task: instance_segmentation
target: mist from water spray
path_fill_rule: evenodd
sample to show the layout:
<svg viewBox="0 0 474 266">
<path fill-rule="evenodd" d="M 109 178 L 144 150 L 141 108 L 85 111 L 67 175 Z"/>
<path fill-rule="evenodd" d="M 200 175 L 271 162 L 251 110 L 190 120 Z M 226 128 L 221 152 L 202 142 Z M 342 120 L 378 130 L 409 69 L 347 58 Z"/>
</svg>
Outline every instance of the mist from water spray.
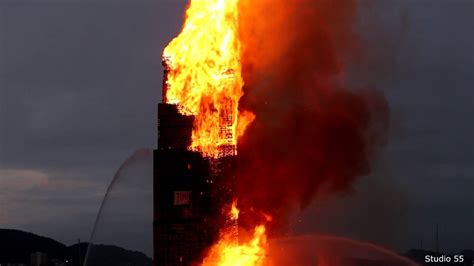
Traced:
<svg viewBox="0 0 474 266">
<path fill-rule="evenodd" d="M 120 243 L 120 238 L 134 230 L 139 230 L 145 237 L 148 233 L 151 242 L 151 226 L 152 186 L 152 168 L 153 150 L 144 148 L 135 151 L 123 162 L 115 173 L 107 189 L 94 222 L 89 241 L 89 245 L 85 256 L 84 265 L 91 266 L 97 263 L 94 258 L 98 254 L 93 249 L 94 244 L 111 244 L 124 246 Z M 129 173 L 138 170 L 133 168 L 137 166 L 141 170 L 145 170 L 145 174 L 137 176 Z M 122 215 L 108 215 L 108 211 L 114 211 L 115 208 L 120 211 Z M 138 242 L 138 246 L 144 246 L 151 249 L 151 245 L 147 245 L 144 239 Z M 147 231 L 140 222 L 143 221 L 149 221 L 150 227 Z M 108 218 L 117 218 L 112 216 L 119 216 L 119 221 L 107 221 Z M 110 200 L 115 196 L 119 200 L 124 200 L 124 202 L 115 202 Z M 107 239 L 100 239 L 99 235 L 105 235 Z M 150 209 L 150 217 L 146 217 L 148 212 L 146 208 Z M 143 250 L 139 250 L 144 253 L 151 253 L 151 251 Z M 128 203 L 132 206 L 123 206 L 124 203 Z M 115 222 L 118 227 L 110 226 Z M 141 206 L 134 206 L 133 203 L 137 203 Z M 140 163 L 145 163 L 145 167 L 141 166 Z M 127 221 L 131 226 L 126 227 Z M 117 185 L 124 183 L 124 187 Z M 130 249 L 137 249 L 135 246 Z"/>
<path fill-rule="evenodd" d="M 270 245 L 268 253 L 268 260 L 266 265 L 273 266 L 287 265 L 310 266 L 346 266 L 367 265 L 408 266 L 416 266 L 418 264 L 386 248 L 368 242 L 360 241 L 338 236 L 309 234 L 305 235 L 277 238 L 270 241 Z"/>
</svg>

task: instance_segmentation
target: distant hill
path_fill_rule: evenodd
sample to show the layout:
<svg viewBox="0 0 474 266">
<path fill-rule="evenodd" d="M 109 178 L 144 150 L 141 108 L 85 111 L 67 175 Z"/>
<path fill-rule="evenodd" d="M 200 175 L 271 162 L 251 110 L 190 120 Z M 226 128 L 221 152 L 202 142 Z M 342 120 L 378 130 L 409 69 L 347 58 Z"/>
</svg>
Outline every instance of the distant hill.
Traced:
<svg viewBox="0 0 474 266">
<path fill-rule="evenodd" d="M 36 235 L 31 233 L 18 230 L 6 229 L 0 229 L 0 262 L 7 263 L 5 262 L 24 263 L 29 263 L 30 254 L 37 251 L 47 253 L 49 256 L 54 257 L 63 258 L 66 247 L 64 244 L 49 238 Z"/>
<path fill-rule="evenodd" d="M 131 251 L 124 249 L 120 247 L 108 245 L 93 245 L 88 259 L 89 265 L 86 266 L 100 266 L 104 265 L 125 266 L 137 266 L 152 265 L 152 260 L 148 257 L 142 253 L 137 251 Z"/>
<path fill-rule="evenodd" d="M 72 266 L 79 265 L 79 261 L 84 262 L 84 258 L 88 247 L 88 243 L 82 243 L 73 245 L 69 247 L 53 239 L 41 236 L 31 233 L 18 230 L 6 229 L 0 229 L 0 263 L 22 263 L 29 264 L 30 254 L 34 252 L 42 252 L 47 254 L 49 259 L 57 258 L 64 261 L 66 260 L 73 261 Z M 100 265 L 103 266 L 119 266 L 123 265 L 132 266 L 152 266 L 152 260 L 141 252 L 135 251 L 131 251 L 112 245 L 93 245 L 88 266 Z"/>
</svg>

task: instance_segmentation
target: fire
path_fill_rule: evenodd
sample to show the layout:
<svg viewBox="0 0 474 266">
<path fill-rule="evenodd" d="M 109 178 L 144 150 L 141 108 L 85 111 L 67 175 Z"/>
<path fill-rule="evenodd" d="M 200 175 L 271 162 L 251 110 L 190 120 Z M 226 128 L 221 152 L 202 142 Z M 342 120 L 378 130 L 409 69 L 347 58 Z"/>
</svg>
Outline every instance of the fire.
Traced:
<svg viewBox="0 0 474 266">
<path fill-rule="evenodd" d="M 192 0 L 186 12 L 186 19 L 181 33 L 168 44 L 163 53 L 163 58 L 166 65 L 166 80 L 164 101 L 171 104 L 177 104 L 182 114 L 195 116 L 194 129 L 193 128 L 191 149 L 202 152 L 206 156 L 216 158 L 236 154 L 237 139 L 244 133 L 245 129 L 255 118 L 253 113 L 246 111 L 239 112 L 238 103 L 243 94 L 242 88 L 244 83 L 241 73 L 241 46 L 238 36 L 238 10 L 237 5 L 239 0 Z"/>
<path fill-rule="evenodd" d="M 247 242 L 240 244 L 235 240 L 235 236 L 231 232 L 227 232 L 221 236 L 221 238 L 210 250 L 209 254 L 204 260 L 202 266 L 260 266 L 264 265 L 266 253 L 267 242 L 266 229 L 265 225 L 260 225 L 255 227 L 253 237 Z M 230 212 L 231 219 L 238 219 L 239 211 L 236 205 L 236 201 L 233 202 Z"/>
<path fill-rule="evenodd" d="M 240 211 L 237 207 L 237 202 L 238 201 L 234 200 L 231 207 L 230 216 L 231 214 L 231 219 L 236 220 L 238 219 Z"/>
<path fill-rule="evenodd" d="M 219 241 L 216 245 L 212 247 L 208 257 L 203 261 L 203 266 L 263 266 L 266 253 L 265 247 L 266 243 L 265 225 L 260 225 L 255 228 L 253 237 L 250 241 L 241 245 L 236 245 L 231 241 L 227 241 L 225 238 Z"/>
<path fill-rule="evenodd" d="M 200 152 L 206 157 L 217 158 L 236 154 L 237 141 L 244 133 L 248 125 L 255 119 L 255 115 L 249 111 L 239 110 L 239 101 L 243 94 L 244 81 L 242 77 L 241 52 L 241 44 L 238 35 L 238 0 L 191 0 L 186 13 L 186 19 L 181 33 L 168 44 L 163 53 L 163 60 L 165 68 L 164 102 L 177 105 L 181 114 L 194 116 L 191 149 Z M 236 201 L 230 206 L 226 207 L 227 227 L 221 229 L 220 240 L 212 246 L 208 255 L 203 262 L 203 266 L 259 266 L 263 264 L 266 250 L 266 229 L 264 225 L 256 226 L 252 238 L 239 244 L 238 225 L 239 210 Z"/>
</svg>

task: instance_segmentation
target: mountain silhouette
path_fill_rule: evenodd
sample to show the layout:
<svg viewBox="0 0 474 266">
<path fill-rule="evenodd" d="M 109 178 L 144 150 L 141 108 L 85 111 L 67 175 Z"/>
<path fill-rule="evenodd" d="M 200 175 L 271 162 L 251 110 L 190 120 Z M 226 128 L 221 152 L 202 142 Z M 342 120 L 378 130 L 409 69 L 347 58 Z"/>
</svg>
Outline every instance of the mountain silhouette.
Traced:
<svg viewBox="0 0 474 266">
<path fill-rule="evenodd" d="M 93 245 L 88 259 L 88 266 L 101 266 L 105 265 L 124 266 L 151 266 L 153 261 L 142 253 L 137 251 L 130 251 L 120 247 L 108 245 Z"/>
<path fill-rule="evenodd" d="M 5 263 L 9 262 L 14 263 L 29 263 L 30 254 L 34 252 L 42 252 L 47 254 L 51 257 L 63 258 L 67 247 L 63 244 L 50 238 L 39 236 L 31 233 L 18 230 L 6 229 L 0 229 L 0 263 Z"/>
<path fill-rule="evenodd" d="M 37 235 L 32 233 L 11 229 L 0 229 L 0 264 L 17 263 L 30 264 L 30 253 L 39 252 L 46 253 L 49 260 L 56 259 L 63 261 L 70 261 L 68 265 L 79 266 L 80 262 L 84 263 L 85 255 L 89 245 L 88 243 L 83 243 L 67 246 L 57 241 L 50 238 Z M 140 252 L 127 250 L 123 248 L 111 245 L 92 245 L 92 251 L 89 257 L 88 266 L 100 265 L 103 266 L 119 266 L 123 265 L 134 266 L 152 266 L 152 259 Z"/>
</svg>

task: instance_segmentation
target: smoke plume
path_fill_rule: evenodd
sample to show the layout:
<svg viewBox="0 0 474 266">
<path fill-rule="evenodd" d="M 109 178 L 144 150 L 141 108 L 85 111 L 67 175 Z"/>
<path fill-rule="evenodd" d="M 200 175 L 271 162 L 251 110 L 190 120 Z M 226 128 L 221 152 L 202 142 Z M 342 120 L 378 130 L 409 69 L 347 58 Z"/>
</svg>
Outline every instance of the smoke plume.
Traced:
<svg viewBox="0 0 474 266">
<path fill-rule="evenodd" d="M 357 1 L 311 0 L 240 0 L 239 24 L 243 53 L 243 76 L 246 83 L 244 89 L 245 94 L 241 101 L 241 107 L 256 113 L 256 119 L 239 141 L 239 165 L 237 175 L 237 187 L 244 225 L 254 215 L 245 215 L 245 210 L 254 210 L 272 215 L 277 225 L 282 223 L 286 214 L 293 209 L 306 207 L 321 191 L 332 192 L 349 192 L 354 180 L 369 173 L 372 159 L 378 148 L 385 140 L 389 114 L 388 106 L 383 95 L 372 88 L 353 88 L 348 85 L 346 68 L 357 63 L 363 49 L 354 30 L 357 12 Z"/>
</svg>

